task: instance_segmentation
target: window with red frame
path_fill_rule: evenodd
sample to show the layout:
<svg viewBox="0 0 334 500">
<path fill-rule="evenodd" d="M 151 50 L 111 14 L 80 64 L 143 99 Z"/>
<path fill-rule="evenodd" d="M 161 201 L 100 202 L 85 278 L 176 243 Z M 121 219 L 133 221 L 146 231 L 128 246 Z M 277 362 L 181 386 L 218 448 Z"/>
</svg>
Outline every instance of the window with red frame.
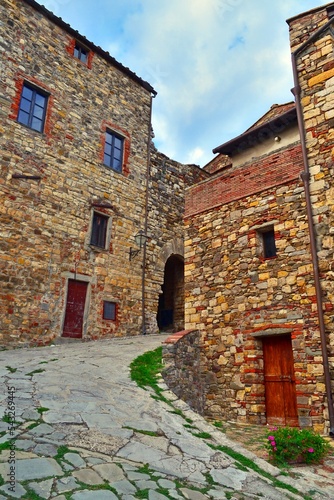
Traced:
<svg viewBox="0 0 334 500">
<path fill-rule="evenodd" d="M 20 123 L 32 129 L 42 133 L 44 129 L 48 96 L 44 91 L 24 82 L 22 90 L 17 121 Z"/>
<path fill-rule="evenodd" d="M 88 60 L 88 58 L 89 50 L 84 47 L 77 42 L 76 43 L 74 49 L 74 57 L 80 60 L 82 63 L 87 64 Z"/>
<path fill-rule="evenodd" d="M 105 136 L 104 159 L 104 165 L 105 165 L 117 171 L 122 172 L 123 157 L 124 139 L 123 137 L 110 130 L 107 130 Z"/>
</svg>

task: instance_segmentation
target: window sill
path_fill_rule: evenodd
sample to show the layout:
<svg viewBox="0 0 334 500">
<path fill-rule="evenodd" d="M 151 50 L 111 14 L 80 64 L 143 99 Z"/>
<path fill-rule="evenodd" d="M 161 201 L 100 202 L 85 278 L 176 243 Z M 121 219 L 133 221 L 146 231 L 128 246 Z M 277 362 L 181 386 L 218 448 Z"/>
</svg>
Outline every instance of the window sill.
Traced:
<svg viewBox="0 0 334 500">
<path fill-rule="evenodd" d="M 103 252 L 107 252 L 107 249 L 103 247 L 101 247 L 91 244 L 88 245 L 89 249 L 97 253 Z"/>
<path fill-rule="evenodd" d="M 38 134 L 43 137 L 46 137 L 46 134 L 44 132 L 44 128 L 43 126 L 43 131 L 40 131 L 33 128 L 28 125 L 27 125 L 16 120 L 16 123 L 21 126 L 25 129 L 37 134 Z"/>
<path fill-rule="evenodd" d="M 274 260 L 277 259 L 278 256 L 276 255 L 272 257 L 266 257 L 260 256 L 259 259 L 261 262 Z"/>
<path fill-rule="evenodd" d="M 103 166 L 107 168 L 107 169 L 112 171 L 118 174 L 123 174 L 123 170 L 118 170 L 114 168 L 111 166 L 107 165 L 103 163 Z"/>
</svg>

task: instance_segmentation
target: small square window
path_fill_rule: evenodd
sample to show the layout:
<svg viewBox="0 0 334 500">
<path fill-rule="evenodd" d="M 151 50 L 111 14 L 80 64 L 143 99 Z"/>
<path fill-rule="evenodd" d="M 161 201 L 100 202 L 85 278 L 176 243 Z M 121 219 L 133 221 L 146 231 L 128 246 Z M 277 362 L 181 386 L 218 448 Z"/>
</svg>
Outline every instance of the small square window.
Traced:
<svg viewBox="0 0 334 500">
<path fill-rule="evenodd" d="M 24 83 L 22 91 L 17 120 L 20 123 L 32 129 L 42 133 L 44 128 L 48 95 L 41 90 L 33 87 L 26 83 Z"/>
<path fill-rule="evenodd" d="M 123 148 L 124 138 L 115 133 L 111 131 L 107 130 L 105 135 L 104 158 L 104 164 L 109 167 L 115 170 L 120 172 L 122 171 L 123 155 Z"/>
<path fill-rule="evenodd" d="M 85 64 L 87 64 L 89 50 L 85 48 L 78 43 L 76 43 L 74 49 L 74 57 L 78 59 Z"/>
<path fill-rule="evenodd" d="M 108 301 L 104 301 L 103 304 L 103 319 L 116 321 L 116 303 L 114 302 Z"/>
<path fill-rule="evenodd" d="M 109 217 L 100 213 L 94 212 L 93 217 L 91 235 L 90 244 L 104 249 L 106 248 L 107 234 L 108 225 Z"/>
<path fill-rule="evenodd" d="M 275 235 L 273 227 L 269 227 L 271 228 L 265 228 L 261 231 L 259 232 L 262 242 L 262 253 L 264 258 L 271 258 L 276 256 L 277 252 L 275 242 Z"/>
</svg>

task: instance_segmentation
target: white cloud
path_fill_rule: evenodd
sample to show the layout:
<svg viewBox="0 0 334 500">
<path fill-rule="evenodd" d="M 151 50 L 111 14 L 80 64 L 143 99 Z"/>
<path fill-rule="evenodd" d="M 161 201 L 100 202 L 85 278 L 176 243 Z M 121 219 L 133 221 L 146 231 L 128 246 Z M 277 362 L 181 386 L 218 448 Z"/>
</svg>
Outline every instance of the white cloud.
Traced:
<svg viewBox="0 0 334 500">
<path fill-rule="evenodd" d="M 123 64 L 151 83 L 159 93 L 153 103 L 153 121 L 156 146 L 174 159 L 185 162 L 199 162 L 203 165 L 212 158 L 212 149 L 241 133 L 256 121 L 274 104 L 294 100 L 290 90 L 292 83 L 288 26 L 286 19 L 328 2 L 321 0 L 274 0 L 267 2 L 260 0 L 143 0 L 82 0 L 78 10 L 76 3 L 69 0 L 45 0 L 46 7 L 55 6 L 55 13 L 94 42 L 107 50 Z"/>
<path fill-rule="evenodd" d="M 197 164 L 201 163 L 202 159 L 204 155 L 204 150 L 199 147 L 195 147 L 193 150 L 189 151 L 186 161 L 186 163 L 193 164 Z"/>
</svg>

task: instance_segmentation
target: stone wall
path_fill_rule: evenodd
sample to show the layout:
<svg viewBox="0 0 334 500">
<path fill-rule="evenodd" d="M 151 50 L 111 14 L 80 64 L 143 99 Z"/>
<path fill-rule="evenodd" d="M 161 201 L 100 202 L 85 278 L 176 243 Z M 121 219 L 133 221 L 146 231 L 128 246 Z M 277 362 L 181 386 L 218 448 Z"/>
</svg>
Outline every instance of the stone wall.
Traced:
<svg viewBox="0 0 334 500">
<path fill-rule="evenodd" d="M 3 39 L 0 80 L 1 96 L 0 146 L 2 155 L 1 208 L 0 274 L 3 285 L 0 294 L 0 343 L 4 345 L 44 344 L 62 335 L 69 279 L 88 283 L 83 326 L 83 338 L 94 339 L 106 336 L 136 335 L 142 332 L 143 272 L 145 268 L 144 287 L 146 318 L 149 333 L 157 331 L 156 317 L 165 264 L 172 253 L 183 256 L 184 187 L 206 175 L 198 167 L 182 165 L 157 152 L 151 141 L 150 111 L 152 87 L 41 6 L 32 1 L 5 0 L 1 4 L 1 35 Z M 29 82 L 49 95 L 44 133 L 37 132 L 16 122 L 23 82 Z M 124 137 L 124 153 L 122 174 L 103 165 L 104 140 L 107 127 Z M 105 250 L 89 245 L 94 210 L 109 217 L 110 242 Z M 135 246 L 134 235 L 146 225 L 150 236 L 145 253 L 141 252 L 130 261 L 129 248 Z M 113 301 L 117 306 L 117 316 L 115 321 L 103 319 L 103 301 Z M 87 64 L 74 57 L 74 46 L 78 41 L 89 50 Z M 148 161 L 148 143 L 151 149 L 151 162 Z"/>
<path fill-rule="evenodd" d="M 184 252 L 184 228 L 185 192 L 186 187 L 207 178 L 208 174 L 195 165 L 184 165 L 169 158 L 158 150 L 152 145 L 151 151 L 149 185 L 148 212 L 148 233 L 150 237 L 147 246 L 146 279 L 145 293 L 146 307 L 146 329 L 149 334 L 158 332 L 157 320 L 158 304 L 164 281 L 164 273 L 167 260 L 172 256 L 178 256 L 183 262 Z M 179 289 L 177 295 L 178 301 L 175 305 L 178 310 L 181 306 L 180 301 L 184 302 L 183 275 L 182 280 L 177 279 L 175 284 Z M 182 322 L 175 323 L 175 331 L 184 328 L 184 319 L 182 314 Z"/>
<path fill-rule="evenodd" d="M 139 332 L 141 286 L 139 261 L 129 265 L 129 248 L 132 239 L 144 216 L 147 162 L 147 149 L 150 109 L 150 92 L 136 81 L 115 67 L 93 50 L 90 67 L 73 57 L 68 51 L 74 39 L 73 35 L 24 2 L 5 0 L 1 5 L 2 32 L 7 47 L 2 53 L 1 80 L 4 93 L 1 119 L 2 178 L 1 189 L 4 202 L 1 206 L 2 231 L 1 248 L 1 270 L 3 285 L 1 292 L 1 343 L 26 342 L 44 343 L 61 334 L 68 278 L 87 280 L 89 284 L 89 304 L 85 315 L 84 335 L 94 338 L 110 334 L 121 335 Z M 16 119 L 22 86 L 26 80 L 50 93 L 44 133 L 39 133 L 18 123 Z M 104 135 L 107 125 L 125 136 L 125 156 L 122 174 L 104 166 L 102 160 Z M 110 216 L 112 237 L 108 250 L 101 251 L 89 245 L 90 227 L 94 204 L 108 205 L 112 208 L 99 207 L 98 211 Z M 119 305 L 117 322 L 103 321 L 101 312 L 103 300 L 113 300 Z M 15 174 L 37 175 L 39 179 L 15 178 Z M 127 293 L 131 283 L 132 294 Z"/>
<path fill-rule="evenodd" d="M 205 414 L 212 419 L 229 419 L 240 422 L 266 423 L 262 341 L 264 337 L 289 332 L 292 339 L 299 422 L 302 426 L 311 425 L 323 429 L 325 404 L 323 373 L 314 283 L 313 279 L 304 191 L 298 174 L 303 169 L 300 146 L 292 144 L 288 150 L 251 161 L 229 176 L 229 172 L 200 183 L 187 191 L 186 202 L 185 276 L 186 318 L 185 328 L 200 330 L 203 350 L 201 369 L 204 377 L 206 398 Z M 273 258 L 263 258 L 258 230 L 268 225 L 274 227 L 277 255 Z M 284 175 L 285 158 L 294 157 L 293 165 L 289 161 Z"/>
<path fill-rule="evenodd" d="M 322 432 L 328 431 L 328 414 L 314 275 L 319 271 L 322 289 L 323 311 L 327 334 L 330 369 L 334 380 L 334 341 L 333 324 L 334 304 L 333 257 L 334 249 L 333 230 L 333 173 L 334 138 L 333 129 L 334 103 L 334 56 L 333 23 L 329 22 L 334 10 L 333 3 L 289 20 L 292 52 L 303 44 L 297 55 L 297 92 L 300 84 L 302 109 L 306 133 L 306 144 L 310 177 L 309 182 L 319 267 L 313 266 L 304 187 L 300 175 L 305 170 L 299 138 L 293 143 L 294 129 L 290 129 L 290 143 L 284 140 L 280 149 L 272 152 L 264 137 L 259 150 L 249 144 L 249 152 L 245 151 L 241 162 L 229 165 L 226 156 L 220 154 L 208 165 L 208 171 L 216 174 L 186 189 L 185 235 L 185 328 L 199 332 L 201 394 L 206 398 L 203 411 L 208 418 L 266 424 L 267 418 L 264 373 L 264 345 L 269 339 L 283 337 L 291 339 L 298 419 L 299 426 L 310 426 Z M 277 256 L 264 258 L 262 231 L 269 226 L 274 229 Z M 186 358 L 186 342 L 182 337 L 167 353 Z M 182 382 L 187 376 L 174 368 L 173 375 L 178 372 Z M 193 370 L 188 366 L 187 371 L 192 378 Z M 188 401 L 192 399 L 191 393 L 186 395 Z"/>
<path fill-rule="evenodd" d="M 200 414 L 204 414 L 205 401 L 204 386 L 201 373 L 201 348 L 200 344 L 201 340 L 201 336 L 199 331 L 181 331 L 167 338 L 163 346 L 163 361 L 164 367 L 162 371 L 162 376 L 170 389 L 180 398 L 189 404 L 190 407 Z"/>
<path fill-rule="evenodd" d="M 334 330 L 333 326 L 334 316 L 334 266 L 333 262 L 334 250 L 334 187 L 333 183 L 334 169 L 334 130 L 333 126 L 334 108 L 334 44 L 333 33 L 334 21 L 329 22 L 329 18 L 333 15 L 334 4 L 329 4 L 296 17 L 288 21 L 290 30 L 290 40 L 292 53 L 298 50 L 296 57 L 296 68 L 300 93 L 297 97 L 301 105 L 304 121 L 307 159 L 310 175 L 310 185 L 313 220 L 316 237 L 317 255 L 322 290 L 323 310 L 329 359 L 329 365 L 332 381 L 332 389 L 334 393 Z"/>
</svg>

